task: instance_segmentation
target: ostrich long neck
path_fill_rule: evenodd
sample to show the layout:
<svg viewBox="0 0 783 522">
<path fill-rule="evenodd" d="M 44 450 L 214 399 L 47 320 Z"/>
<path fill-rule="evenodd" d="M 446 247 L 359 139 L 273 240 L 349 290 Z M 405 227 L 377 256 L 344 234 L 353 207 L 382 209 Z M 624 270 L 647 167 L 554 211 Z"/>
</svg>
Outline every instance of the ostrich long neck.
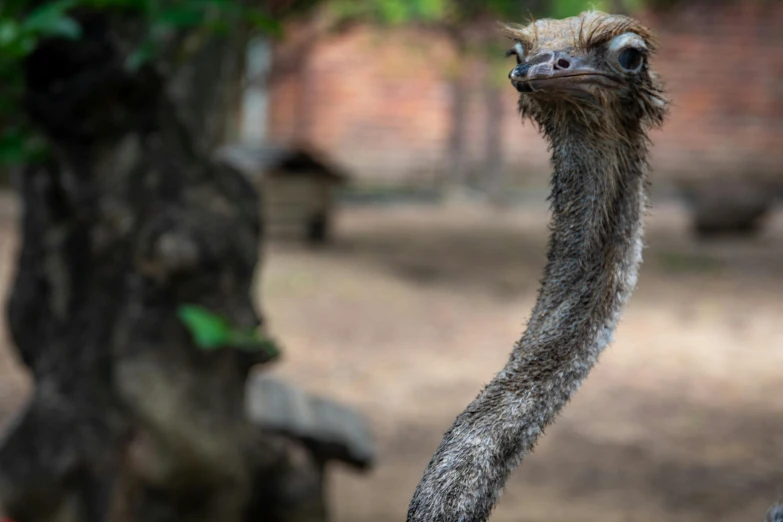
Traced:
<svg viewBox="0 0 783 522">
<path fill-rule="evenodd" d="M 456 420 L 448 431 L 427 468 L 409 507 L 407 522 L 481 522 L 487 519 L 509 475 L 532 448 L 540 434 L 575 392 L 611 339 L 622 307 L 635 287 L 642 246 L 641 218 L 644 205 L 645 143 L 641 133 L 632 133 L 628 140 L 619 140 L 599 137 L 585 129 L 572 127 L 567 133 L 548 132 L 552 144 L 554 173 L 552 184 L 552 229 L 544 278 L 527 330 L 515 347 L 508 363 Z"/>
</svg>

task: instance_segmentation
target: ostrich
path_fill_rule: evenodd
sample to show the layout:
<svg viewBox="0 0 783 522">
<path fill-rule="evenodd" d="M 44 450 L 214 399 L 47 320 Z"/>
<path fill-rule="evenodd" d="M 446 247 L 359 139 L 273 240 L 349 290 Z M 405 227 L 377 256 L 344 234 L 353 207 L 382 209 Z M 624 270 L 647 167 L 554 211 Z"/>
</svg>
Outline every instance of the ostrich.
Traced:
<svg viewBox="0 0 783 522">
<path fill-rule="evenodd" d="M 520 114 L 534 121 L 550 143 L 553 168 L 551 200 L 552 219 L 547 262 L 539 294 L 526 330 L 515 346 L 507 364 L 460 415 L 446 433 L 414 493 L 407 516 L 407 522 L 478 522 L 487 520 L 508 477 L 573 394 L 611 340 L 621 310 L 636 285 L 638 267 L 642 256 L 642 217 L 645 205 L 648 130 L 663 123 L 667 107 L 661 83 L 647 62 L 655 47 L 651 32 L 632 18 L 593 12 L 561 20 L 541 20 L 526 26 L 506 27 L 507 33 L 516 42 L 508 55 L 516 55 L 517 65 L 508 76 L 519 93 Z"/>
</svg>

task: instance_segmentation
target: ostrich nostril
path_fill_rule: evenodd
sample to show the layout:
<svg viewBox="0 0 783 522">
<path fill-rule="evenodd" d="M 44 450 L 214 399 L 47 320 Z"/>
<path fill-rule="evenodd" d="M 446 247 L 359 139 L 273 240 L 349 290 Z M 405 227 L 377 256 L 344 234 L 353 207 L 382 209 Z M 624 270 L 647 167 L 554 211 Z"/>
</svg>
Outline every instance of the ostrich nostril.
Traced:
<svg viewBox="0 0 783 522">
<path fill-rule="evenodd" d="M 568 59 L 564 58 L 559 58 L 556 63 L 555 65 L 555 69 L 568 69 L 570 66 L 570 62 Z"/>
<path fill-rule="evenodd" d="M 518 80 L 524 78 L 527 74 L 527 73 L 530 68 L 530 66 L 526 64 L 520 64 L 512 70 L 509 74 L 509 78 L 513 80 Z"/>
</svg>

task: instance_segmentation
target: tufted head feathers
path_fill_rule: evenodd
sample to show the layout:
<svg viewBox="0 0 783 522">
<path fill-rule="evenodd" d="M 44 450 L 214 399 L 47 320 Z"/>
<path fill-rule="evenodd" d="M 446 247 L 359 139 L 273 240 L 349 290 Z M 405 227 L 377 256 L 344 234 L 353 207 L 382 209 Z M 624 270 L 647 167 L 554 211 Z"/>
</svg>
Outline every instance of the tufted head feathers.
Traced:
<svg viewBox="0 0 783 522">
<path fill-rule="evenodd" d="M 668 102 L 664 96 L 662 83 L 650 67 L 648 60 L 655 50 L 655 42 L 649 30 L 635 20 L 624 16 L 590 12 L 561 20 L 543 19 L 524 26 L 504 26 L 504 31 L 515 43 L 507 55 L 516 57 L 517 66 L 508 74 L 512 84 L 520 93 L 519 108 L 523 116 L 532 118 L 549 134 L 577 122 L 588 126 L 596 132 L 623 137 L 630 131 L 641 131 L 661 124 L 666 113 Z"/>
</svg>

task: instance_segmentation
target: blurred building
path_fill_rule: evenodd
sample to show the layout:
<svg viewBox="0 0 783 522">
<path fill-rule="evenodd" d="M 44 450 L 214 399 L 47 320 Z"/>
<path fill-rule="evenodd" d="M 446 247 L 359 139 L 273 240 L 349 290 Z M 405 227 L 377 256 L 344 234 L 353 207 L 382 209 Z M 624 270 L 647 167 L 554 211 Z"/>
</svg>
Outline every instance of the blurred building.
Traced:
<svg viewBox="0 0 783 522">
<path fill-rule="evenodd" d="M 480 176 L 487 159 L 489 140 L 498 135 L 506 177 L 512 185 L 544 185 L 549 169 L 547 148 L 532 125 L 521 125 L 516 112 L 516 93 L 508 85 L 497 91 L 497 79 L 505 80 L 505 72 L 483 67 L 481 59 L 466 63 L 455 62 L 453 50 L 443 37 L 411 29 L 379 30 L 359 27 L 313 45 L 294 73 L 273 84 L 268 105 L 268 137 L 278 140 L 307 140 L 330 152 L 337 161 L 356 173 L 357 183 L 370 185 L 433 184 L 446 175 L 447 143 L 455 94 L 455 63 L 461 68 L 467 87 L 468 163 L 475 176 Z M 638 14 L 660 35 L 660 50 L 654 65 L 666 79 L 673 102 L 671 117 L 664 130 L 654 134 L 655 184 L 660 188 L 673 181 L 710 179 L 771 180 L 783 185 L 783 10 L 783 3 L 761 1 L 724 3 L 701 1 L 684 2 L 674 12 Z M 505 109 L 499 115 L 490 113 L 487 90 L 494 87 Z"/>
<path fill-rule="evenodd" d="M 323 243 L 329 240 L 335 211 L 335 190 L 349 180 L 348 175 L 337 167 L 323 154 L 306 145 L 276 146 L 252 146 L 239 144 L 224 147 L 218 152 L 219 157 L 246 174 L 260 190 L 263 220 L 265 232 L 268 238 L 306 241 L 310 243 Z"/>
<path fill-rule="evenodd" d="M 670 119 L 664 131 L 656 136 L 655 164 L 661 172 L 681 173 L 699 177 L 783 178 L 783 5 L 779 2 L 742 1 L 723 5 L 710 2 L 687 2 L 677 11 L 653 17 L 649 21 L 659 34 L 661 48 L 655 65 L 667 81 L 673 102 Z"/>
</svg>

